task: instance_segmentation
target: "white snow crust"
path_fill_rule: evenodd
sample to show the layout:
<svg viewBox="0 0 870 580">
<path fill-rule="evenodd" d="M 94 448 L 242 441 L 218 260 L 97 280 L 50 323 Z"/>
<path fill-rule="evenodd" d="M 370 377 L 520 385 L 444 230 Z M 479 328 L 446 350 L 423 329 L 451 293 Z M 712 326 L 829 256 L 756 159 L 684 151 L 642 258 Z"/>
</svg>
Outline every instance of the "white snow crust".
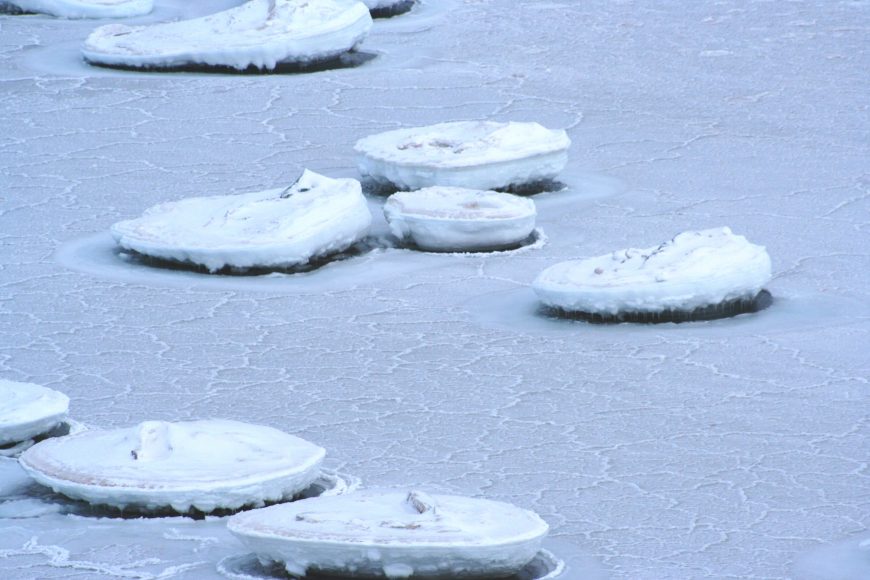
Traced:
<svg viewBox="0 0 870 580">
<path fill-rule="evenodd" d="M 745 237 L 733 234 L 728 227 L 684 232 L 658 246 L 642 249 L 631 248 L 596 257 L 559 263 L 544 270 L 533 282 L 534 291 L 546 305 L 564 310 L 612 315 L 627 312 L 660 312 L 664 310 L 689 310 L 737 299 L 755 297 L 771 279 L 771 260 L 764 247 L 749 243 Z"/>
<path fill-rule="evenodd" d="M 399 192 L 389 197 L 384 206 L 384 214 L 392 233 L 400 239 L 410 241 L 421 249 L 440 251 L 475 251 L 512 246 L 521 242 L 530 236 L 535 226 L 536 210 L 533 200 L 511 194 L 452 187 L 430 187 L 411 192 Z"/>
<path fill-rule="evenodd" d="M 536 123 L 477 121 L 460 121 L 421 127 L 400 129 L 369 136 L 358 141 L 355 146 L 358 167 L 362 175 L 378 182 L 391 184 L 401 189 L 416 189 L 437 185 L 461 187 L 475 189 L 496 189 L 554 178 L 565 168 L 570 140 L 564 130 L 550 130 Z"/>
<path fill-rule="evenodd" d="M 7 445 L 22 442 L 47 432 L 64 421 L 67 415 L 70 399 L 64 394 L 57 391 L 40 385 L 0 379 L 0 445 Z"/>
<path fill-rule="evenodd" d="M 283 562 L 290 573 L 302 575 L 308 570 L 361 578 L 385 576 L 389 578 L 428 577 L 452 578 L 497 576 L 515 573 L 531 561 L 538 552 L 549 527 L 536 513 L 501 502 L 448 495 L 431 495 L 415 491 L 365 490 L 341 496 L 304 500 L 236 514 L 228 522 L 228 528 L 262 559 Z"/>
<path fill-rule="evenodd" d="M 219 508 L 235 509 L 248 505 L 257 505 L 290 497 L 307 487 L 317 479 L 325 451 L 312 443 L 272 428 L 228 420 L 202 420 L 173 423 L 149 420 L 131 428 L 87 431 L 75 435 L 43 441 L 24 452 L 20 458 L 20 464 L 33 479 L 61 494 L 91 503 L 121 508 L 132 506 L 147 510 L 169 507 L 181 513 L 193 508 L 207 513 Z"/>
<path fill-rule="evenodd" d="M 359 183 L 352 179 L 331 179 L 307 170 L 289 190 L 276 189 L 237 195 L 191 198 L 160 204 L 146 210 L 140 218 L 115 223 L 110 230 L 119 246 L 151 257 L 201 265 L 213 272 L 227 266 L 239 269 L 259 267 L 284 268 L 304 265 L 314 258 L 339 252 L 359 241 L 368 231 L 372 217 Z"/>
<path fill-rule="evenodd" d="M 82 49 L 83 58 L 92 63 L 111 66 L 169 68 L 191 65 L 223 66 L 241 70 L 251 66 L 261 69 L 273 69 L 280 63 L 305 63 L 335 57 L 356 47 L 368 34 L 372 21 L 366 5 L 352 0 L 277 0 L 273 11 L 268 0 L 250 0 L 237 7 L 201 18 L 134 27 L 121 24 L 113 24 L 97 28 L 86 40 Z"/>
<path fill-rule="evenodd" d="M 153 8 L 153 0 L 0 0 L 0 4 L 8 4 L 25 12 L 41 13 L 71 19 L 98 18 L 117 18 L 138 16 L 150 13 Z"/>
</svg>

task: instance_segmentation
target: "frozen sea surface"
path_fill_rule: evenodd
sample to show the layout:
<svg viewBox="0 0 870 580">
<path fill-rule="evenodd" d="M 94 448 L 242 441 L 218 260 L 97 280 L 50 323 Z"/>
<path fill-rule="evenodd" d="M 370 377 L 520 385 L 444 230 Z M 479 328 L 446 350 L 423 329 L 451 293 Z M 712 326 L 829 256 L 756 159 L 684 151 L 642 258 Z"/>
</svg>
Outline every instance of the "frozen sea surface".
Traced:
<svg viewBox="0 0 870 580">
<path fill-rule="evenodd" d="M 146 74 L 89 68 L 80 61 L 78 48 L 95 24 L 36 16 L 0 16 L 0 377 L 48 385 L 71 396 L 71 417 L 97 427 L 121 427 L 147 419 L 182 420 L 217 417 L 268 424 L 328 448 L 327 466 L 360 477 L 369 486 L 405 486 L 505 500 L 537 511 L 552 525 L 553 552 L 576 552 L 569 579 L 599 567 L 604 577 L 653 580 L 699 578 L 816 579 L 834 569 L 850 580 L 861 577 L 870 512 L 868 376 L 870 372 L 870 189 L 868 120 L 870 3 L 861 1 L 671 3 L 630 1 L 427 0 L 402 17 L 376 22 L 364 48 L 377 56 L 355 68 L 296 75 Z M 300 275 L 204 282 L 196 274 L 124 270 L 109 253 L 81 254 L 113 224 L 160 202 L 198 195 L 262 190 L 285 183 L 305 167 L 333 177 L 355 177 L 353 142 L 378 131 L 465 119 L 534 121 L 567 129 L 573 143 L 563 190 L 534 197 L 548 244 L 526 252 L 460 257 L 385 250 Z M 758 314 L 718 322 L 652 326 L 598 326 L 541 318 L 529 284 L 547 265 L 623 247 L 653 245 L 670 232 L 727 225 L 767 248 L 773 260 L 772 307 Z M 213 578 L 218 560 L 246 550 L 223 529 L 224 519 L 100 519 L 71 514 L 0 482 L 0 491 L 21 504 L 0 503 L 0 577 Z M 189 3 L 172 0 L 132 23 L 199 15 L 238 4 L 229 0 Z"/>
</svg>

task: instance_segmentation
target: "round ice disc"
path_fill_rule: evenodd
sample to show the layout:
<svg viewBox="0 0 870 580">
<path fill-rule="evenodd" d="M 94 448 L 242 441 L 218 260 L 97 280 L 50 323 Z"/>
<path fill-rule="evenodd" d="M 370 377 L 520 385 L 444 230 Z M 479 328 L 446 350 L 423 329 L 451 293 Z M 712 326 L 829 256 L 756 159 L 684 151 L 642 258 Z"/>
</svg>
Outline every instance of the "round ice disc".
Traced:
<svg viewBox="0 0 870 580">
<path fill-rule="evenodd" d="M 436 185 L 463 187 L 477 189 L 500 189 L 554 178 L 565 167 L 570 140 L 564 130 L 550 130 L 536 123 L 474 121 L 445 123 L 424 127 L 401 129 L 369 136 L 358 141 L 355 148 L 361 173 L 374 181 L 391 184 L 401 189 L 416 189 Z"/>
<path fill-rule="evenodd" d="M 0 445 L 6 445 L 27 440 L 47 432 L 61 423 L 66 417 L 70 400 L 66 395 L 46 387 L 30 383 L 23 383 L 0 379 Z"/>
<path fill-rule="evenodd" d="M 23 453 L 20 459 L 21 465 L 36 481 L 67 496 L 94 504 L 145 509 L 171 508 L 180 512 L 196 509 L 207 513 L 219 508 L 233 509 L 287 498 L 306 488 L 317 479 L 325 451 L 312 443 L 272 428 L 227 420 L 204 420 L 178 423 L 148 421 L 131 428 L 87 431 L 75 435 L 43 441 Z"/>
<path fill-rule="evenodd" d="M 306 571 L 338 575 L 349 578 L 406 578 L 473 578 L 502 577 L 518 572 L 535 557 L 548 530 L 547 524 L 534 513 L 502 502 L 447 495 L 430 495 L 415 491 L 409 492 L 367 490 L 341 496 L 311 499 L 237 514 L 228 521 L 228 528 L 263 560 L 282 562 L 291 574 L 304 575 Z"/>
<path fill-rule="evenodd" d="M 559 263 L 544 270 L 533 283 L 533 288 L 545 305 L 563 310 L 612 315 L 629 312 L 690 311 L 744 298 L 753 299 L 771 279 L 771 262 L 765 248 L 748 242 L 745 237 L 733 234 L 728 227 L 685 232 L 658 246 L 642 249 L 629 248 L 593 258 Z"/>
<path fill-rule="evenodd" d="M 1 0 L 0 4 L 7 4 L 25 13 L 32 12 L 52 15 L 64 18 L 117 18 L 137 16 L 150 13 L 153 8 L 153 0 Z"/>
<path fill-rule="evenodd" d="M 421 249 L 441 251 L 476 251 L 490 249 L 500 249 L 515 246 L 530 236 L 535 226 L 536 210 L 533 200 L 505 193 L 450 187 L 430 187 L 411 192 L 399 192 L 389 197 L 384 206 L 384 213 L 393 234 L 401 239 L 412 242 Z"/>
<path fill-rule="evenodd" d="M 226 267 L 241 269 L 256 268 L 285 268 L 304 265 L 314 258 L 342 251 L 358 241 L 368 232 L 372 217 L 358 181 L 351 179 L 331 179 L 306 170 L 292 187 L 237 195 L 191 198 L 160 204 L 149 209 L 139 218 L 115 223 L 110 230 L 120 247 L 154 258 L 200 265 L 213 272 Z"/>
<path fill-rule="evenodd" d="M 373 22 L 365 4 L 351 0 L 275 0 L 252 0 L 230 9 L 200 18 L 132 27 L 120 23 L 101 27 L 92 32 L 83 45 L 82 53 L 86 61 L 99 65 L 134 68 L 172 68 L 192 65 L 226 67 L 243 70 L 249 67 L 272 70 L 280 63 L 303 64 L 335 57 L 356 47 L 367 35 Z"/>
</svg>

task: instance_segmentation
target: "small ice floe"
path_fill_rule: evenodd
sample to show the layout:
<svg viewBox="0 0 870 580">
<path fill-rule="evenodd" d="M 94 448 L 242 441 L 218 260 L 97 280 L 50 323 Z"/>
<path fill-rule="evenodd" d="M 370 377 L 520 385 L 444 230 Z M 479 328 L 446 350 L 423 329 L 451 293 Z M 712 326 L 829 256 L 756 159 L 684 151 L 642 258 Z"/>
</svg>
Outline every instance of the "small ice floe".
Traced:
<svg viewBox="0 0 870 580">
<path fill-rule="evenodd" d="M 401 14 L 410 11 L 417 0 L 361 0 L 368 7 L 373 18 L 387 18 Z"/>
<path fill-rule="evenodd" d="M 19 446 L 58 427 L 66 420 L 69 404 L 69 397 L 53 389 L 30 383 L 23 383 L 0 379 L 0 451 Z"/>
<path fill-rule="evenodd" d="M 544 270 L 533 283 L 534 290 L 546 306 L 560 313 L 594 321 L 630 321 L 649 322 L 712 319 L 760 309 L 770 295 L 762 288 L 771 280 L 771 261 L 764 247 L 752 244 L 726 227 L 685 232 L 658 246 L 644 249 L 626 249 L 597 257 L 559 263 Z"/>
<path fill-rule="evenodd" d="M 476 189 L 500 189 L 517 188 L 533 183 L 551 181 L 565 167 L 570 140 L 564 130 L 550 130 L 536 123 L 474 121 L 445 123 L 424 127 L 394 130 L 366 137 L 356 143 L 355 150 L 358 154 L 358 166 L 363 176 L 383 186 L 411 190 L 436 185 L 462 187 Z"/>
<path fill-rule="evenodd" d="M 192 198 L 160 204 L 149 209 L 139 218 L 115 223 L 110 230 L 120 248 L 160 260 L 198 265 L 212 272 L 227 268 L 237 270 L 257 268 L 280 269 L 304 266 L 314 259 L 341 252 L 362 239 L 368 231 L 372 217 L 358 181 L 351 179 L 331 179 L 306 170 L 294 184 L 287 188 L 236 195 Z"/>
<path fill-rule="evenodd" d="M 436 186 L 409 192 L 399 192 L 389 197 L 384 206 L 384 213 L 392 233 L 402 241 L 427 251 L 465 251 L 474 252 L 515 248 L 530 237 L 535 228 L 536 210 L 533 200 L 511 194 L 451 187 Z"/>
<path fill-rule="evenodd" d="M 22 468 L 37 482 L 65 496 L 95 504 L 146 511 L 168 508 L 180 513 L 196 510 L 205 513 L 220 509 L 232 510 L 290 498 L 317 482 L 325 451 L 317 445 L 272 428 L 227 420 L 205 420 L 173 423 L 149 420 L 131 428 L 108 430 L 94 430 L 41 442 L 24 452 L 19 459 Z"/>
<path fill-rule="evenodd" d="M 167 69 L 201 66 L 244 70 L 249 68 L 270 70 L 281 64 L 306 65 L 335 58 L 355 48 L 366 37 L 373 22 L 365 5 L 354 0 L 250 0 L 232 9 L 195 19 L 133 27 L 115 23 L 96 29 L 86 40 L 82 49 L 83 57 L 90 63 L 109 67 Z"/>
<path fill-rule="evenodd" d="M 65 18 L 75 19 L 94 18 L 117 18 L 138 16 L 150 13 L 153 8 L 153 0 L 0 0 L 0 13 L 6 12 L 17 13 L 40 13 Z"/>
<path fill-rule="evenodd" d="M 498 578 L 516 574 L 536 558 L 549 526 L 534 513 L 506 503 L 448 495 L 429 495 L 418 491 L 404 492 L 368 490 L 335 497 L 309 499 L 241 513 L 229 518 L 228 527 L 264 563 L 280 561 L 290 575 L 303 576 L 307 573 L 337 575 L 343 578 Z"/>
</svg>

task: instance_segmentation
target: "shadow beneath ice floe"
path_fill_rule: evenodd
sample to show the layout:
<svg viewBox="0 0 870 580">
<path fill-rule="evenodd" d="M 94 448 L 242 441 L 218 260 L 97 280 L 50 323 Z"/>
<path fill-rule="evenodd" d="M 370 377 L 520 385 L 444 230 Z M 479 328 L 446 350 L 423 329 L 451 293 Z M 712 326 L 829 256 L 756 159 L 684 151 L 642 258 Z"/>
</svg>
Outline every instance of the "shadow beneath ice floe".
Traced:
<svg viewBox="0 0 870 580">
<path fill-rule="evenodd" d="M 507 186 L 493 189 L 495 191 L 527 197 L 545 193 L 558 192 L 567 189 L 567 184 L 557 180 L 538 180 L 538 181 L 516 184 L 511 184 Z M 409 189 L 388 181 L 376 180 L 369 177 L 364 177 L 361 182 L 363 192 L 366 196 L 375 197 L 387 197 L 399 191 L 409 191 Z"/>
<path fill-rule="evenodd" d="M 773 302 L 773 297 L 769 291 L 763 289 L 754 298 L 748 299 L 743 298 L 712 305 L 696 308 L 692 310 L 666 310 L 658 312 L 622 312 L 615 314 L 606 314 L 566 310 L 544 306 L 539 307 L 538 315 L 550 318 L 582 321 L 594 324 L 611 324 L 628 323 L 645 324 L 676 323 L 708 321 L 734 317 L 743 314 L 757 313 L 770 307 Z"/>
<path fill-rule="evenodd" d="M 377 19 L 382 19 L 391 18 L 409 12 L 414 6 L 417 0 L 405 0 L 405 1 L 394 4 L 390 6 L 379 8 L 374 8 L 370 10 L 371 17 Z"/>
<path fill-rule="evenodd" d="M 21 8 L 15 5 L 5 2 L 0 1 L 0 15 L 31 15 L 36 13 Z"/>
<path fill-rule="evenodd" d="M 203 521 L 206 517 L 226 517 L 247 510 L 327 495 L 335 495 L 350 492 L 360 484 L 357 479 L 345 475 L 324 471 L 319 478 L 307 488 L 293 496 L 274 501 L 252 503 L 235 509 L 225 509 L 221 508 L 206 512 L 194 508 L 186 511 L 177 511 L 168 506 L 155 509 L 132 505 L 124 508 L 102 505 L 93 505 L 81 500 L 68 498 L 36 483 L 28 489 L 27 497 L 40 500 L 46 503 L 56 505 L 61 513 L 82 517 L 100 519 L 136 519 L 147 518 L 152 519 L 182 517 Z"/>
<path fill-rule="evenodd" d="M 409 240 L 399 240 L 391 236 L 387 239 L 398 249 L 403 249 L 422 253 L 433 254 L 467 256 L 483 256 L 503 254 L 512 254 L 523 250 L 538 249 L 542 247 L 546 244 L 547 238 L 542 229 L 536 228 L 528 237 L 517 243 L 486 247 L 477 248 L 472 250 L 454 249 L 435 249 L 421 248 Z"/>
<path fill-rule="evenodd" d="M 85 59 L 86 63 L 92 66 L 109 69 L 127 71 L 156 73 L 190 73 L 248 75 L 282 75 L 305 74 L 340 69 L 356 68 L 365 64 L 377 57 L 377 53 L 362 51 L 351 51 L 335 57 L 305 62 L 280 63 L 273 68 L 262 68 L 251 65 L 244 69 L 239 69 L 228 66 L 220 65 L 191 64 L 187 65 L 167 67 L 155 66 L 135 66 L 106 64 Z"/>
<path fill-rule="evenodd" d="M 237 276 L 247 277 L 266 276 L 276 274 L 290 275 L 311 272 L 332 264 L 363 256 L 377 250 L 385 249 L 392 246 L 389 242 L 379 237 L 368 237 L 340 252 L 314 258 L 307 263 L 292 267 L 261 267 L 241 268 L 226 266 L 213 272 L 201 265 L 188 262 L 182 262 L 148 256 L 134 251 L 115 248 L 114 253 L 117 259 L 131 265 L 163 270 L 191 272 L 211 276 Z"/>
<path fill-rule="evenodd" d="M 220 561 L 217 566 L 218 573 L 231 580 L 287 580 L 292 578 L 299 580 L 335 580 L 343 577 L 309 573 L 302 577 L 290 575 L 281 563 L 274 562 L 265 564 L 261 563 L 254 553 L 227 557 Z M 500 579 L 503 580 L 554 580 L 563 578 L 565 567 L 562 561 L 547 550 L 541 550 L 532 561 L 517 574 Z M 445 574 L 444 579 L 452 577 Z"/>
</svg>

